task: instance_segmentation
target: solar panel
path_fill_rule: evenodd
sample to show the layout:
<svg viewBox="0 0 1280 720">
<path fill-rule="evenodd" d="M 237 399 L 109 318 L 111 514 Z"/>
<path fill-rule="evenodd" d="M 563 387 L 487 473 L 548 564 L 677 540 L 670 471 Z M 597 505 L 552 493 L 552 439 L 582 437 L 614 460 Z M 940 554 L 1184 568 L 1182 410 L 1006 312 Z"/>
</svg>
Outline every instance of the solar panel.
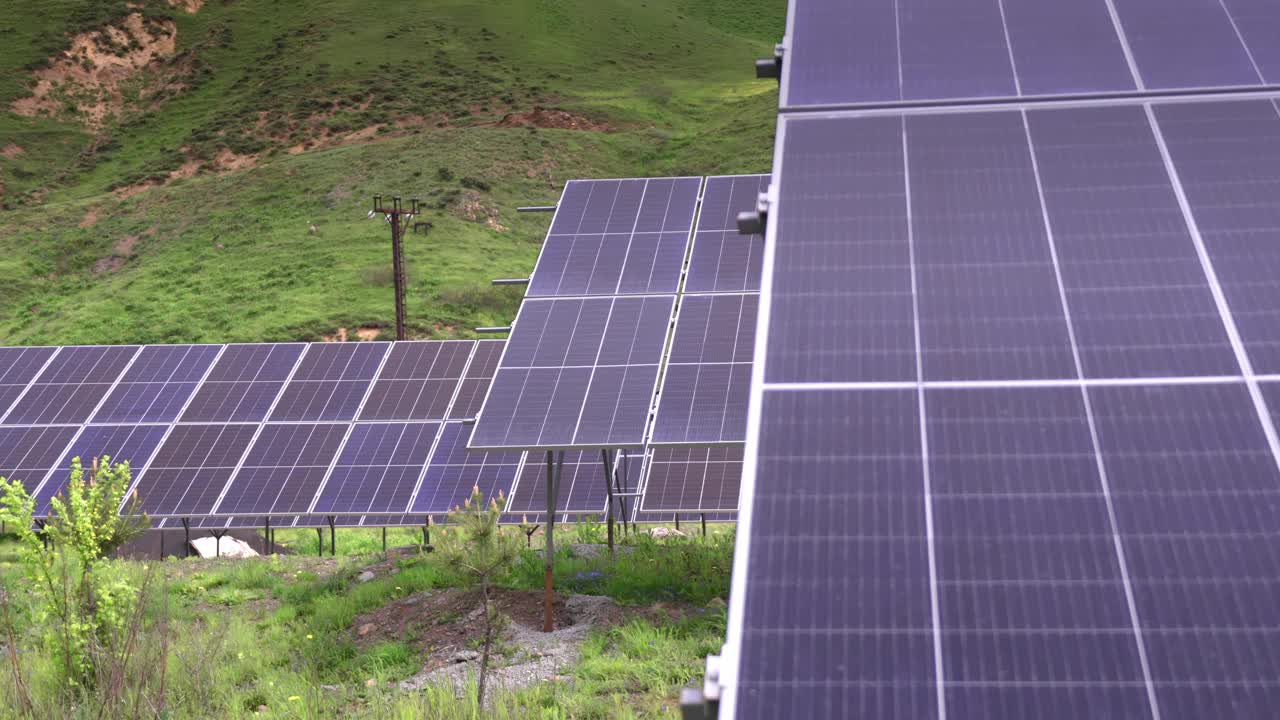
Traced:
<svg viewBox="0 0 1280 720">
<path fill-rule="evenodd" d="M 707 178 L 683 291 L 693 293 L 759 291 L 760 264 L 764 246 L 764 235 L 740 235 L 736 225 L 737 214 L 756 209 L 758 195 L 767 190 L 770 175 L 744 175 Z"/>
<path fill-rule="evenodd" d="M 702 182 L 699 177 L 614 180 L 575 180 L 567 183 L 528 286 L 529 297 L 675 293 L 677 289 Z"/>
<path fill-rule="evenodd" d="M 684 295 L 681 301 L 651 440 L 652 445 L 680 443 L 703 445 L 744 441 L 758 299 L 756 295 Z"/>
<path fill-rule="evenodd" d="M 374 342 L 324 343 L 310 345 L 299 363 L 296 371 L 285 387 L 270 417 L 274 421 L 323 421 L 350 420 L 355 417 L 390 347 L 390 343 Z"/>
<path fill-rule="evenodd" d="M 82 424 L 93 413 L 138 352 L 137 346 L 79 346 L 61 348 L 4 416 L 3 423 L 10 425 L 51 424 Z"/>
<path fill-rule="evenodd" d="M 142 348 L 136 359 L 92 418 L 95 423 L 173 422 L 221 351 L 222 345 L 185 345 L 163 346 L 157 345 Z"/>
<path fill-rule="evenodd" d="M 150 463 L 135 481 L 134 486 L 144 511 L 153 516 L 168 515 L 188 517 L 211 514 L 224 488 L 251 444 L 260 426 L 253 424 L 209 424 L 187 425 L 178 424 L 173 427 Z"/>
<path fill-rule="evenodd" d="M 796 0 L 790 3 L 780 99 L 782 109 L 802 109 L 826 106 L 861 106 L 994 99 L 1108 95 L 1271 86 L 1280 78 L 1280 58 L 1268 40 L 1280 32 L 1280 14 L 1272 5 L 1251 0 L 1195 0 L 1172 7 L 1147 0 L 1081 0 L 1064 4 L 1047 0 L 932 2 L 925 0 L 861 0 L 853 4 L 831 0 Z"/>
<path fill-rule="evenodd" d="M 467 447 L 472 428 L 456 421 L 445 424 L 411 508 L 414 513 L 445 513 L 461 504 L 471 495 L 473 488 L 479 487 L 486 498 L 494 498 L 500 493 L 510 495 L 523 455 L 517 452 L 468 452 Z"/>
<path fill-rule="evenodd" d="M 312 513 L 403 513 L 407 510 L 431 452 L 440 424 L 435 422 L 422 423 L 397 423 L 357 424 L 353 427 L 331 474 L 316 498 Z"/>
<path fill-rule="evenodd" d="M 223 491 L 221 499 L 211 511 L 217 514 L 254 514 L 287 515 L 307 512 L 347 431 L 347 424 L 265 424 L 234 476 Z"/>
<path fill-rule="evenodd" d="M 682 448 L 655 448 L 646 462 L 644 492 L 639 518 L 661 511 L 668 512 L 712 513 L 737 511 L 743 454 L 742 449 L 732 447 Z"/>
<path fill-rule="evenodd" d="M 514 449 L 560 447 L 641 447 L 674 299 L 669 296 L 533 300 L 523 303 L 485 405 L 472 434 L 472 449 Z"/>
<path fill-rule="evenodd" d="M 599 521 L 605 514 L 608 498 L 602 453 L 598 450 L 565 451 L 556 504 L 557 511 L 563 514 L 562 521 L 589 519 Z M 531 522 L 543 522 L 546 514 L 546 487 L 547 467 L 545 454 L 530 453 L 523 466 L 507 507 L 507 513 L 516 519 L 526 518 Z M 638 452 L 619 458 L 615 455 L 615 468 L 626 474 L 633 489 L 640 478 L 642 457 Z"/>
<path fill-rule="evenodd" d="M 506 340 L 483 340 L 476 343 L 476 347 L 449 413 L 449 419 L 472 419 L 479 413 L 490 386 L 506 344 Z"/>
<path fill-rule="evenodd" d="M 1271 601 L 1280 573 L 1267 546 L 1280 527 L 1276 508 L 1280 387 L 1255 374 L 1275 353 L 1268 315 L 1275 312 L 1267 238 L 1279 235 L 1271 167 L 1280 156 L 1280 109 L 1270 100 L 1179 99 L 1175 100 L 783 115 L 762 281 L 761 312 L 744 472 L 721 710 L 727 717 L 1022 717 L 1045 712 L 1064 717 L 1266 717 L 1279 694 Z"/>
<path fill-rule="evenodd" d="M 47 427 L 0 427 L 0 477 L 10 480 L 21 480 L 27 492 L 34 493 L 50 469 L 54 466 L 63 450 L 75 435 L 78 428 L 65 426 Z"/>
<path fill-rule="evenodd" d="M 0 349 L 0 418 L 5 413 L 26 387 L 40 372 L 58 349 L 54 347 L 10 347 Z"/>
<path fill-rule="evenodd" d="M 51 465 L 51 472 L 35 493 L 37 518 L 48 515 L 50 500 L 64 491 L 71 477 L 71 463 L 74 458 L 80 458 L 84 471 L 89 472 L 95 459 L 109 457 L 111 465 L 128 462 L 134 478 L 146 465 L 164 437 L 167 430 L 167 425 L 140 425 L 88 425 L 76 436 L 56 463 Z"/>
<path fill-rule="evenodd" d="M 179 419 L 183 422 L 257 422 L 265 418 L 307 346 L 299 343 L 285 344 L 247 344 L 227 346 L 190 402 L 189 406 Z"/>
<path fill-rule="evenodd" d="M 417 420 L 444 419 L 476 344 L 474 341 L 437 341 L 433 342 L 401 342 L 393 346 L 360 414 L 360 420 Z"/>
</svg>

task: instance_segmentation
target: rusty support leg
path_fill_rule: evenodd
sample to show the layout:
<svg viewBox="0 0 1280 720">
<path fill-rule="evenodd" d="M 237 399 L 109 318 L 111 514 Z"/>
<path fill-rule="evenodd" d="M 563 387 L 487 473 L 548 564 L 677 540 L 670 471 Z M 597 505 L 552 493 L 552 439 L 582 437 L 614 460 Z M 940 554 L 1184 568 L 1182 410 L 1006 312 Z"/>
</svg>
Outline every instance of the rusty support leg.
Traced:
<svg viewBox="0 0 1280 720">
<path fill-rule="evenodd" d="M 607 544 L 610 555 L 614 556 L 614 513 L 613 480 L 612 466 L 608 449 L 601 449 L 607 495 L 606 523 L 607 527 Z"/>
</svg>

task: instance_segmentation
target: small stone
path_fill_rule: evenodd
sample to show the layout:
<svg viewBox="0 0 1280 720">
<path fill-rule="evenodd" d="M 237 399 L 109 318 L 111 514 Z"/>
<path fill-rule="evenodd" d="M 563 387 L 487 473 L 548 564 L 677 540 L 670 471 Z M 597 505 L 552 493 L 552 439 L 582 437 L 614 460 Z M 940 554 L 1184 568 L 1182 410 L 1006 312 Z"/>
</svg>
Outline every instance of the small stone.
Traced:
<svg viewBox="0 0 1280 720">
<path fill-rule="evenodd" d="M 377 686 L 377 680 L 372 678 L 365 680 L 365 686 L 371 688 Z"/>
<path fill-rule="evenodd" d="M 340 686 L 334 685 L 321 685 L 320 688 L 325 691 L 336 692 L 340 690 Z"/>
<path fill-rule="evenodd" d="M 458 663 L 463 663 L 478 659 L 481 656 L 479 652 L 468 650 L 457 651 L 453 657 L 453 662 Z"/>
<path fill-rule="evenodd" d="M 375 579 L 376 577 L 375 573 L 366 570 L 358 575 L 357 578 L 358 582 L 362 583 L 366 583 L 371 581 Z"/>
<path fill-rule="evenodd" d="M 259 705 L 256 709 L 257 712 L 267 712 L 269 708 L 265 705 Z"/>
<path fill-rule="evenodd" d="M 376 630 L 376 625 L 372 623 L 364 623 L 357 630 L 357 635 L 360 637 L 364 637 Z"/>
</svg>

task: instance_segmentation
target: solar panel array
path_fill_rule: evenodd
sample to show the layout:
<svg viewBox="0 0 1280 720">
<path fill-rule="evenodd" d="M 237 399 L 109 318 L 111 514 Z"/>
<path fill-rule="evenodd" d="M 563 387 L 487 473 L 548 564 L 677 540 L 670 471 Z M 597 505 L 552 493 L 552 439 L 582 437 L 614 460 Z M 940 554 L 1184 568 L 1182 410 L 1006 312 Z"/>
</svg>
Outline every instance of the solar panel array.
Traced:
<svg viewBox="0 0 1280 720">
<path fill-rule="evenodd" d="M 570 182 L 565 188 L 511 335 L 469 446 L 485 450 L 635 448 L 644 446 L 648 420 L 702 186 L 701 177 Z"/>
<path fill-rule="evenodd" d="M 742 500 L 720 708 L 725 717 L 1147 717 L 1151 718 L 1270 717 L 1280 697 L 1276 594 L 1280 586 L 1280 446 L 1275 429 L 1280 377 L 1272 368 L 1280 297 L 1273 246 L 1280 237 L 1280 104 L 1268 88 L 1278 15 L 1271 3 L 1120 0 L 933 4 L 792 0 L 744 458 Z M 1249 93 L 1164 92 L 1231 88 Z"/>
<path fill-rule="evenodd" d="M 279 526 L 307 516 L 344 516 L 343 522 L 417 517 L 448 512 L 479 482 L 488 493 L 509 492 L 523 456 L 458 457 L 471 428 L 464 426 L 487 392 L 504 340 L 383 343 L 0 348 L 0 476 L 23 480 L 37 498 L 37 516 L 47 515 L 50 500 L 67 486 L 72 458 L 106 457 L 130 463 L 143 510 L 158 518 L 207 518 L 212 527 L 238 522 L 259 526 L 269 516 Z"/>
<path fill-rule="evenodd" d="M 942 3 L 919 0 L 794 0 L 790 2 L 780 104 L 785 109 L 890 104 L 1132 94 L 1142 92 L 1180 92 L 1280 86 L 1280 54 L 1273 39 L 1280 36 L 1280 8 L 1265 0 L 1186 0 L 1173 4 L 1151 0 L 1075 0 L 1066 3 L 1041 0 L 964 0 Z"/>
</svg>

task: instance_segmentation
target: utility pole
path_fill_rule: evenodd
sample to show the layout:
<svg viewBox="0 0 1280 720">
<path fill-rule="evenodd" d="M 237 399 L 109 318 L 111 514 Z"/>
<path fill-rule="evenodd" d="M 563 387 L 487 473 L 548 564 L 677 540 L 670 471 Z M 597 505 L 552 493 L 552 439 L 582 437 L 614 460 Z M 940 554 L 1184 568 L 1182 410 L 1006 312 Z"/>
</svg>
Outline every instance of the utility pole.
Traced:
<svg viewBox="0 0 1280 720">
<path fill-rule="evenodd" d="M 373 195 L 373 210 L 368 214 L 371 218 L 376 214 L 382 214 L 391 227 L 395 300 L 396 340 L 406 340 L 405 319 L 405 277 L 402 239 L 403 231 L 412 217 L 419 214 L 419 199 L 412 198 L 410 207 L 404 207 L 400 196 L 393 196 L 391 206 L 384 206 L 382 195 Z"/>
</svg>

